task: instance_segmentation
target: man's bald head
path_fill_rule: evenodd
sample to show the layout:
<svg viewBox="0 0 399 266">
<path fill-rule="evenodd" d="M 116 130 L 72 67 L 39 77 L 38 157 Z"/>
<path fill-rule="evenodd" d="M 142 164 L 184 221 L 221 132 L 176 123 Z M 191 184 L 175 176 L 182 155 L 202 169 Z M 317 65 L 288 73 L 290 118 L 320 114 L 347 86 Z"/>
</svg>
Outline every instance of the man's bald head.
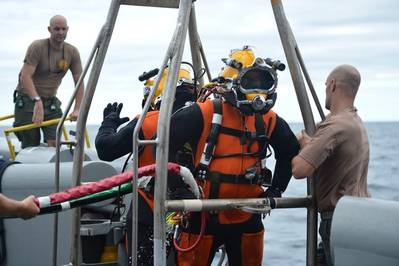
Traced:
<svg viewBox="0 0 399 266">
<path fill-rule="evenodd" d="M 50 41 L 53 46 L 57 47 L 61 47 L 67 35 L 68 29 L 67 21 L 65 17 L 60 15 L 54 15 L 50 20 L 50 25 L 48 26 L 48 30 L 50 33 Z"/>
<path fill-rule="evenodd" d="M 56 15 L 54 16 L 50 19 L 49 24 L 50 27 L 54 27 L 56 24 L 61 23 L 67 25 L 67 21 L 65 17 L 61 15 Z"/>
<path fill-rule="evenodd" d="M 350 65 L 344 64 L 346 65 L 341 65 L 336 67 L 329 75 L 329 79 L 334 79 L 336 83 L 337 88 L 342 89 L 343 92 L 349 96 L 355 97 L 359 87 L 360 86 L 361 78 L 359 71 L 354 67 Z"/>
</svg>

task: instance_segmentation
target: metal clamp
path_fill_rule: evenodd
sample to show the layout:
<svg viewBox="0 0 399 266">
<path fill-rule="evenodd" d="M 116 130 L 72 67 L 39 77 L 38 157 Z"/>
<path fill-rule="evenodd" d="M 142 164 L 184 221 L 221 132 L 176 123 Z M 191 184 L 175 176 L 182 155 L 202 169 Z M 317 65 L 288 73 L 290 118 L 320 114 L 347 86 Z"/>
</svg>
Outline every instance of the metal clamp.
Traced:
<svg viewBox="0 0 399 266">
<path fill-rule="evenodd" d="M 240 207 L 241 210 L 249 213 L 262 214 L 269 214 L 271 210 L 271 207 L 266 205 L 261 205 L 257 206 L 244 206 Z"/>
<path fill-rule="evenodd" d="M 269 214 L 272 208 L 271 208 L 269 199 L 265 199 L 255 205 L 239 204 L 235 204 L 235 206 L 236 208 L 249 213 L 262 214 Z"/>
</svg>

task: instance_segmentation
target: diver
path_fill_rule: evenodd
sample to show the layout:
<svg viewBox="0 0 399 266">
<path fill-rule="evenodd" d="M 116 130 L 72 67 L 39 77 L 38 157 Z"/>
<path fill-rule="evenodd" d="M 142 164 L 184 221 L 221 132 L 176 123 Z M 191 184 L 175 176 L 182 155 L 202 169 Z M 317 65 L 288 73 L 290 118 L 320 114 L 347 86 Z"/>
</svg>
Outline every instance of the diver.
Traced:
<svg viewBox="0 0 399 266">
<path fill-rule="evenodd" d="M 219 76 L 200 93 L 204 102 L 198 102 L 176 113 L 171 119 L 169 148 L 171 161 L 183 145 L 189 143 L 194 153 L 194 163 L 197 181 L 202 188 L 206 199 L 276 197 L 281 197 L 291 178 L 291 159 L 298 153 L 299 147 L 298 141 L 286 121 L 271 110 L 276 100 L 277 75 L 276 70 L 282 68 L 280 61 L 274 61 L 257 58 L 250 47 L 246 46 L 241 49 L 233 50 L 228 59 L 223 59 L 225 65 Z M 187 226 L 182 228 L 176 242 L 178 253 L 178 265 L 210 265 L 218 248 L 224 244 L 230 265 L 262 265 L 264 228 L 260 214 L 252 214 L 238 209 L 206 213 L 205 230 L 201 233 L 203 220 L 200 213 L 192 213 L 187 219 Z M 276 161 L 273 175 L 266 165 L 266 158 L 270 156 L 272 147 Z M 200 236 L 201 240 L 197 246 L 194 246 Z M 212 99 L 203 95 L 214 95 Z"/>
<path fill-rule="evenodd" d="M 132 141 L 133 133 L 138 117 L 134 119 L 125 126 L 118 130 L 118 127 L 129 120 L 127 117 L 120 119 L 120 115 L 123 105 L 122 103 L 109 103 L 104 110 L 104 118 L 96 137 L 95 144 L 99 158 L 106 161 L 111 161 L 128 154 L 132 152 Z M 139 265 L 153 265 L 153 207 L 154 209 L 153 196 L 154 182 L 152 179 L 145 188 L 138 188 L 138 256 L 137 260 Z M 189 70 L 182 67 L 179 70 L 173 112 L 177 112 L 181 108 L 196 101 L 197 91 L 196 85 L 197 83 L 196 75 L 192 78 Z M 165 88 L 167 75 L 169 71 L 167 67 L 162 74 L 160 83 L 151 101 L 151 110 L 147 113 L 138 137 L 147 140 L 152 139 L 156 133 L 160 106 L 162 102 L 162 94 Z M 193 198 L 193 195 L 186 189 L 182 180 L 178 176 L 170 175 L 168 178 L 168 190 L 170 198 Z M 156 163 L 151 145 L 143 146 L 139 149 L 138 167 L 140 167 Z M 157 74 L 159 70 L 155 69 L 141 75 L 149 77 L 145 80 L 143 107 L 155 80 L 150 76 Z M 186 148 L 181 149 L 179 153 L 181 165 L 192 168 L 192 155 L 191 150 Z M 128 255 L 131 257 L 131 237 L 132 233 L 131 216 L 131 206 L 127 214 Z M 168 239 L 171 240 L 173 232 L 170 232 Z M 171 245 L 168 245 L 168 253 L 171 252 Z"/>
</svg>

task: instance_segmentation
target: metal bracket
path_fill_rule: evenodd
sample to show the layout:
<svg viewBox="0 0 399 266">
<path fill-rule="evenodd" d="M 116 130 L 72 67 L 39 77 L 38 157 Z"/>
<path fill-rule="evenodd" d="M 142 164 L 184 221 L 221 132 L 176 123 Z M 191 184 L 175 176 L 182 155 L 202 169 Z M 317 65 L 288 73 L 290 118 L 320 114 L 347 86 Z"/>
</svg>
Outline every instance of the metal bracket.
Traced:
<svg viewBox="0 0 399 266">
<path fill-rule="evenodd" d="M 262 214 L 269 214 L 271 211 L 271 207 L 266 205 L 261 205 L 257 206 L 245 206 L 239 207 L 241 210 L 249 213 Z"/>
</svg>

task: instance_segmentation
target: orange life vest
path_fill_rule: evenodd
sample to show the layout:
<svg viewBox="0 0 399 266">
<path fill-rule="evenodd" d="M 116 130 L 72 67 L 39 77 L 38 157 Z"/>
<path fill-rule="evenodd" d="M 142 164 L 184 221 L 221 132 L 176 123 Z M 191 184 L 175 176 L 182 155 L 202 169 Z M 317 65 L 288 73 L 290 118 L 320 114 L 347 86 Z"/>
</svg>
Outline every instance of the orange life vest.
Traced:
<svg viewBox="0 0 399 266">
<path fill-rule="evenodd" d="M 156 134 L 159 114 L 159 111 L 152 111 L 147 113 L 142 126 L 142 130 L 145 140 L 149 140 Z M 143 151 L 140 155 L 138 161 L 138 166 L 141 167 L 155 163 L 155 159 L 153 155 L 152 145 L 145 145 Z M 153 211 L 154 208 L 154 199 L 153 195 L 145 192 L 141 187 L 138 192 L 143 198 Z"/>
<path fill-rule="evenodd" d="M 208 166 L 207 177 L 217 176 L 220 182 L 215 183 L 211 180 L 199 181 L 205 193 L 205 198 L 237 198 L 257 198 L 263 191 L 262 186 L 255 182 L 252 183 L 245 179 L 246 170 L 260 164 L 261 157 L 257 156 L 245 155 L 249 150 L 252 154 L 259 152 L 259 145 L 257 141 L 251 141 L 228 134 L 222 131 L 218 134 L 213 158 Z M 226 103 L 222 103 L 222 119 L 221 126 L 233 131 L 246 133 L 247 135 L 256 134 L 255 119 L 255 115 L 247 116 L 241 115 L 238 109 Z M 195 155 L 195 166 L 199 166 L 206 142 L 209 136 L 214 112 L 214 106 L 213 101 L 208 100 L 203 103 L 198 103 L 202 113 L 204 125 L 202 134 Z M 251 214 L 240 210 L 229 210 L 218 212 L 218 220 L 220 224 L 239 223 L 247 221 L 251 216 Z M 270 138 L 276 123 L 276 114 L 271 110 L 262 116 L 265 130 L 265 135 Z M 216 187 L 216 196 L 211 194 L 212 186 L 212 182 Z M 234 154 L 234 156 L 228 157 L 218 157 L 223 154 Z M 215 186 L 212 190 L 215 191 Z"/>
</svg>

